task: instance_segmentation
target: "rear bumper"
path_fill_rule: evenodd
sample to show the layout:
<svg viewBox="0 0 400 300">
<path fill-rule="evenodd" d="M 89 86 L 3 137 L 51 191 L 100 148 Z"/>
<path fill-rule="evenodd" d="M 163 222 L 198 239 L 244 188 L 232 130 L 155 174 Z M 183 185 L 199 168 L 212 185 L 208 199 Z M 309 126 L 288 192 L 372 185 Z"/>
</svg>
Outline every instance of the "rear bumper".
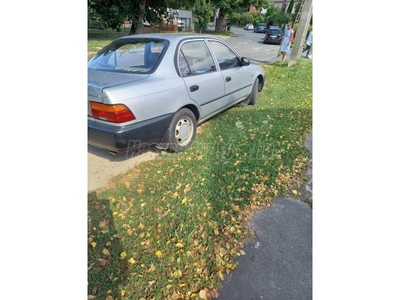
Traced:
<svg viewBox="0 0 400 300">
<path fill-rule="evenodd" d="M 267 44 L 280 44 L 281 42 L 281 40 L 279 39 L 264 39 L 264 43 Z"/>
<path fill-rule="evenodd" d="M 104 149 L 106 149 L 110 151 L 119 152 L 141 148 L 161 142 L 164 137 L 166 132 L 168 129 L 173 116 L 173 114 L 169 114 L 149 120 L 122 127 L 102 123 L 88 119 L 88 144 Z"/>
</svg>

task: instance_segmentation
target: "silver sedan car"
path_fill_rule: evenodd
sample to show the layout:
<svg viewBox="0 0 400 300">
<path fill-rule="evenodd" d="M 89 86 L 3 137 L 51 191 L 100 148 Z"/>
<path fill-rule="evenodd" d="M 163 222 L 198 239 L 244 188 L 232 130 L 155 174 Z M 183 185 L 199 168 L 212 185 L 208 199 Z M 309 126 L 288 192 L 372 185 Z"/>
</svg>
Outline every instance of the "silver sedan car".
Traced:
<svg viewBox="0 0 400 300">
<path fill-rule="evenodd" d="M 173 152 L 183 151 L 191 145 L 195 138 L 197 126 L 219 113 L 237 104 L 256 104 L 257 96 L 264 86 L 265 76 L 263 68 L 250 62 L 247 58 L 241 56 L 224 41 L 211 35 L 165 34 L 144 34 L 118 38 L 98 52 L 88 63 L 88 144 L 115 152 L 124 151 L 153 146 Z"/>
</svg>

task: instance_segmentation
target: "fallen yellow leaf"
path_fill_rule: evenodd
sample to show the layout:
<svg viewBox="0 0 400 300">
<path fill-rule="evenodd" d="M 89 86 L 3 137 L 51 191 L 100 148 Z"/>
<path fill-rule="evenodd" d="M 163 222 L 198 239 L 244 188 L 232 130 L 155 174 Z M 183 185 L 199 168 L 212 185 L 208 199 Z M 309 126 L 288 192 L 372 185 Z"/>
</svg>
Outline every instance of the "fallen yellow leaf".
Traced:
<svg viewBox="0 0 400 300">
<path fill-rule="evenodd" d="M 97 244 L 95 244 L 97 243 L 93 241 L 91 244 L 92 247 L 95 248 Z"/>
<path fill-rule="evenodd" d="M 177 270 L 173 272 L 173 276 L 174 278 L 178 278 L 182 277 L 182 272 L 179 270 Z"/>
<path fill-rule="evenodd" d="M 110 256 L 110 252 L 106 249 L 104 248 L 102 252 L 104 254 L 102 255 L 109 256 Z"/>
<path fill-rule="evenodd" d="M 128 262 L 131 264 L 135 264 L 137 262 L 132 258 L 130 258 Z"/>
<path fill-rule="evenodd" d="M 175 244 L 175 246 L 179 248 L 183 248 L 185 246 L 183 244 L 178 242 L 178 243 Z"/>
<path fill-rule="evenodd" d="M 155 254 L 157 257 L 161 257 L 162 256 L 162 252 L 159 250 L 155 252 Z"/>
<path fill-rule="evenodd" d="M 185 198 L 187 197 L 183 198 L 181 202 L 183 204 L 181 205 L 186 205 L 187 203 L 187 198 Z"/>
<path fill-rule="evenodd" d="M 120 254 L 120 259 L 125 259 L 127 254 L 126 253 L 125 251 Z"/>
</svg>

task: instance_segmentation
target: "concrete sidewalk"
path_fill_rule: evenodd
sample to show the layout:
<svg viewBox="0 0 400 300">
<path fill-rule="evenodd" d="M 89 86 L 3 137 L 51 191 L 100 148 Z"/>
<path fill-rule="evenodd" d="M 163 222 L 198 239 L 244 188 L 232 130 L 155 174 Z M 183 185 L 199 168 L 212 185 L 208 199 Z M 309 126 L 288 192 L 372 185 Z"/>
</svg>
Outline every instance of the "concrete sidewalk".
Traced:
<svg viewBox="0 0 400 300">
<path fill-rule="evenodd" d="M 312 210 L 309 205 L 299 200 L 291 199 L 275 199 L 270 207 L 262 209 L 256 213 L 250 223 L 255 233 L 255 238 L 249 242 L 244 249 L 246 255 L 238 258 L 238 267 L 226 277 L 219 292 L 218 300 L 254 300 L 258 299 L 279 300 L 312 300 Z M 310 168 L 306 175 L 308 180 L 303 189 L 304 199 L 312 199 L 312 161 L 310 161 Z M 312 136 L 310 135 L 306 146 L 311 152 L 312 144 Z"/>
</svg>

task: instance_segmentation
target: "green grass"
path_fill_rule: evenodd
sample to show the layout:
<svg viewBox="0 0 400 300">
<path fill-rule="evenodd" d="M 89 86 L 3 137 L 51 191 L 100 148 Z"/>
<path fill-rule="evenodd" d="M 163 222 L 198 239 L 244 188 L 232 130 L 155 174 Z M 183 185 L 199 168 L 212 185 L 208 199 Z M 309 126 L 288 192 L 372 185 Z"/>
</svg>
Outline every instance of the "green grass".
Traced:
<svg viewBox="0 0 400 300">
<path fill-rule="evenodd" d="M 112 41 L 114 39 L 95 39 L 91 40 L 88 40 L 88 56 L 90 57 L 97 53 L 100 50 Z"/>
<path fill-rule="evenodd" d="M 199 295 L 215 296 L 221 280 L 225 275 L 235 269 L 238 256 L 245 254 L 241 249 L 251 234 L 247 225 L 253 211 L 270 204 L 276 197 L 295 197 L 303 180 L 310 154 L 304 145 L 312 125 L 312 61 L 301 60 L 289 69 L 286 62 L 265 66 L 267 82 L 256 106 L 235 107 L 217 116 L 203 125 L 192 146 L 183 153 L 172 154 L 164 153 L 153 160 L 143 163 L 117 180 L 115 187 L 89 195 L 88 208 L 88 294 L 100 299 L 110 296 L 114 299 L 201 299 Z"/>
<path fill-rule="evenodd" d="M 310 199 L 306 199 L 302 201 L 307 204 L 312 208 L 312 200 Z"/>
</svg>

